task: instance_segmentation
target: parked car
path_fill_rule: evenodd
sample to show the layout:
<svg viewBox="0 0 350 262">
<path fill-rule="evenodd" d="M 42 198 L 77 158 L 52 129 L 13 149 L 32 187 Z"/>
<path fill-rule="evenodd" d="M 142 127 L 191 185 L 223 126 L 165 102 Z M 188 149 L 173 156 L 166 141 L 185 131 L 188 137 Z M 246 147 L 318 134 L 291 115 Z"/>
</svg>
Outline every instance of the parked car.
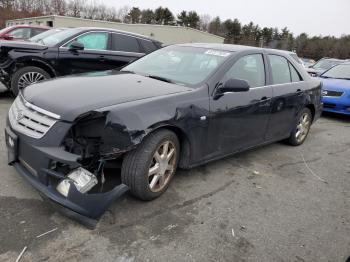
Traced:
<svg viewBox="0 0 350 262">
<path fill-rule="evenodd" d="M 37 26 L 27 25 L 18 25 L 14 26 L 11 26 L 0 30 L 0 40 L 25 40 L 44 32 L 50 29 L 50 27 Z"/>
<path fill-rule="evenodd" d="M 341 114 L 350 115 L 350 61 L 342 64 L 333 67 L 321 75 L 320 78 L 323 82 L 322 91 L 324 107 L 323 111 L 337 113 Z"/>
<path fill-rule="evenodd" d="M 307 58 L 300 58 L 305 68 L 308 68 L 315 64 L 316 62 L 315 60 Z"/>
<path fill-rule="evenodd" d="M 10 108 L 6 130 L 6 139 L 8 151 L 8 162 L 40 192 L 63 212 L 89 226 L 93 227 L 108 205 L 129 188 L 132 194 L 143 200 L 152 200 L 165 192 L 178 167 L 187 169 L 251 148 L 286 139 L 292 145 L 296 146 L 304 143 L 312 124 L 321 114 L 321 83 L 315 78 L 311 78 L 293 58 L 283 52 L 242 46 L 218 44 L 185 44 L 170 46 L 160 49 L 130 64 L 119 71 L 113 70 L 61 78 L 32 85 L 23 90 Z M 105 176 L 104 167 L 121 162 L 121 180 L 123 184 L 113 185 L 111 177 Z"/>
<path fill-rule="evenodd" d="M 161 47 L 161 43 L 143 36 L 111 29 L 91 28 L 73 28 L 49 35 L 41 39 L 38 43 L 28 42 L 2 41 L 0 44 L 0 81 L 16 95 L 20 90 L 31 84 L 51 78 L 73 74 L 95 71 L 100 71 L 112 69 L 124 66 L 134 60 Z"/>
<path fill-rule="evenodd" d="M 344 62 L 345 60 L 330 58 L 322 58 L 313 65 L 308 68 L 306 68 L 307 71 L 311 76 L 316 77 L 320 75 L 327 70 L 336 65 Z"/>
</svg>

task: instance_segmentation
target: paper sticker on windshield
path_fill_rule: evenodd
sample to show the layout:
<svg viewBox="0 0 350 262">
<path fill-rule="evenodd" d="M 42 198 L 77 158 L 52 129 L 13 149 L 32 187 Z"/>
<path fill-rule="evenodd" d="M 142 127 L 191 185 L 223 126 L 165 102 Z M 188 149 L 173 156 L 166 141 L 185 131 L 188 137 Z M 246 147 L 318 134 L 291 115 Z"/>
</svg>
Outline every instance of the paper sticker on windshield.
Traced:
<svg viewBox="0 0 350 262">
<path fill-rule="evenodd" d="M 226 52 L 214 50 L 207 50 L 205 53 L 205 54 L 217 56 L 226 57 L 230 55 L 230 52 Z"/>
</svg>

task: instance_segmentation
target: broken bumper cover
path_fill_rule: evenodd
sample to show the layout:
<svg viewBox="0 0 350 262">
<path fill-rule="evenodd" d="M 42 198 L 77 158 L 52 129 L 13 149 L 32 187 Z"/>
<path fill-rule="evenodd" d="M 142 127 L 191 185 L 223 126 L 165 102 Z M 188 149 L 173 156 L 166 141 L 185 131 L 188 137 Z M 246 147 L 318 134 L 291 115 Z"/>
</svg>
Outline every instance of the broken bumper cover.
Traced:
<svg viewBox="0 0 350 262">
<path fill-rule="evenodd" d="M 122 184 L 116 187 L 111 192 L 96 194 L 83 194 L 78 191 L 75 186 L 71 186 L 69 193 L 67 198 L 58 193 L 55 188 L 43 184 L 35 177 L 30 174 L 23 165 L 17 162 L 13 164 L 18 173 L 22 176 L 37 190 L 43 198 L 47 200 L 60 212 L 71 218 L 76 220 L 83 224 L 89 228 L 95 228 L 98 221 L 103 214 L 113 201 L 114 201 L 122 195 L 128 190 L 127 186 Z"/>
<path fill-rule="evenodd" d="M 55 171 L 49 168 L 50 164 L 54 161 L 68 165 L 72 170 L 80 166 L 75 160 L 79 157 L 65 151 L 59 147 L 41 147 L 28 142 L 27 138 L 19 133 L 14 133 L 8 125 L 5 131 L 6 142 L 9 160 L 9 164 L 13 166 L 19 174 L 23 177 L 37 190 L 44 199 L 49 201 L 56 210 L 71 218 L 76 220 L 89 228 L 93 229 L 102 215 L 113 202 L 127 191 L 128 187 L 124 184 L 120 184 L 110 191 L 103 193 L 80 193 L 72 181 L 67 197 L 59 193 L 56 189 L 58 183 L 67 177 L 63 174 Z"/>
<path fill-rule="evenodd" d="M 10 82 L 11 78 L 9 73 L 7 72 L 10 70 L 11 70 L 13 62 L 11 61 L 13 60 L 8 60 L 0 64 L 0 82 L 6 86 L 8 89 L 10 85 Z"/>
</svg>

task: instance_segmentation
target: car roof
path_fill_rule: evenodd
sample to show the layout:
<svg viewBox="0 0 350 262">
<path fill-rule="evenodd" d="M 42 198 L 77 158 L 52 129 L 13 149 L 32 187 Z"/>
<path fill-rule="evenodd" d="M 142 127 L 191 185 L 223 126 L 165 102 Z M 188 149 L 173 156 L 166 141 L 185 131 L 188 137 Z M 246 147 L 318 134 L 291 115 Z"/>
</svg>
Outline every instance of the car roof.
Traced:
<svg viewBox="0 0 350 262">
<path fill-rule="evenodd" d="M 36 28 L 49 29 L 53 29 L 50 27 L 45 26 L 33 25 L 22 24 L 20 25 L 15 25 L 8 27 L 9 29 L 12 28 L 10 29 L 15 28 Z"/>
<path fill-rule="evenodd" d="M 121 30 L 114 29 L 110 28 L 92 27 L 77 27 L 75 28 L 68 28 L 71 29 L 77 29 L 81 31 L 81 32 L 90 31 L 108 31 L 125 34 L 128 35 L 137 37 L 149 40 L 155 42 L 160 42 L 144 35 L 139 34 L 125 31 Z"/>
<path fill-rule="evenodd" d="M 265 51 L 277 53 L 282 54 L 295 54 L 294 52 L 285 50 L 274 49 L 266 48 L 262 48 L 250 46 L 240 45 L 228 44 L 208 43 L 191 43 L 187 44 L 177 44 L 177 46 L 195 47 L 199 48 L 212 49 L 216 50 L 234 52 L 238 52 L 252 50 L 265 50 Z"/>
<path fill-rule="evenodd" d="M 235 52 L 249 50 L 253 50 L 258 49 L 260 48 L 255 47 L 239 45 L 227 44 L 209 43 L 189 43 L 185 44 L 177 44 L 177 46 L 195 47 L 198 48 L 212 49 L 224 51 Z"/>
<path fill-rule="evenodd" d="M 338 62 L 346 61 L 347 60 L 332 58 L 322 58 L 321 60 L 335 61 Z"/>
</svg>

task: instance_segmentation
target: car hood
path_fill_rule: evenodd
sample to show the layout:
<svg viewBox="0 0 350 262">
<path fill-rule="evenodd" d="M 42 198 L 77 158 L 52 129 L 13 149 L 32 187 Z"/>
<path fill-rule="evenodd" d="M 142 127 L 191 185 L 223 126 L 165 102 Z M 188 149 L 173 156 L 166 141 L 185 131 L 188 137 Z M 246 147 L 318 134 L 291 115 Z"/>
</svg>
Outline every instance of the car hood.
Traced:
<svg viewBox="0 0 350 262">
<path fill-rule="evenodd" d="M 93 110 L 128 102 L 144 99 L 168 95 L 192 90 L 191 88 L 164 82 L 136 74 L 114 71 L 109 71 L 105 72 L 93 73 L 60 78 L 54 80 L 50 80 L 29 86 L 22 92 L 25 100 L 34 105 L 51 112 L 60 115 L 62 120 L 73 121 L 80 115 Z"/>
<path fill-rule="evenodd" d="M 44 50 L 48 48 L 47 46 L 36 43 L 31 42 L 27 41 L 16 41 L 0 40 L 0 49 L 8 51 L 14 49 L 34 50 Z"/>
<path fill-rule="evenodd" d="M 340 79 L 322 78 L 320 78 L 323 83 L 323 89 L 335 91 L 339 90 L 342 91 L 350 91 L 350 80 Z"/>
<path fill-rule="evenodd" d="M 319 74 L 324 72 L 325 71 L 327 70 L 325 69 L 319 69 L 309 68 L 305 68 L 308 73 L 314 73 Z"/>
</svg>

